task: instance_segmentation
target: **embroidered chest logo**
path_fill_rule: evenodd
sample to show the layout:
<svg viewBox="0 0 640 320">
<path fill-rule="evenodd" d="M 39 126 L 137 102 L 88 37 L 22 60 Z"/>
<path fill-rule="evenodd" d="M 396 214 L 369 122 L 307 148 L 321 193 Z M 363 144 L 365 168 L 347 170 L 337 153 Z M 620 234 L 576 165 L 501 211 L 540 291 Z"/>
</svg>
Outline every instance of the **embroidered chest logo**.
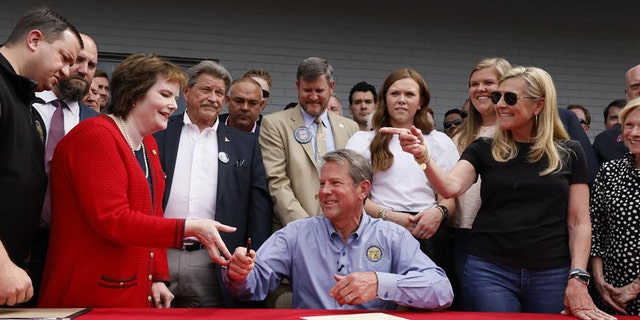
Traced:
<svg viewBox="0 0 640 320">
<path fill-rule="evenodd" d="M 381 260 L 382 256 L 382 251 L 380 247 L 376 245 L 372 245 L 367 248 L 366 253 L 367 259 L 372 262 L 377 262 Z"/>
</svg>

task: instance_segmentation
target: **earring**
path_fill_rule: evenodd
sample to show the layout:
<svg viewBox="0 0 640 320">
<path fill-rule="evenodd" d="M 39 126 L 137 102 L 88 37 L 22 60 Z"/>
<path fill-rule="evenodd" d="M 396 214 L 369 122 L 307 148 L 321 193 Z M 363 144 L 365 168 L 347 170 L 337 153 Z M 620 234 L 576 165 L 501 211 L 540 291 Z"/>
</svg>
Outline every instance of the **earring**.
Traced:
<svg viewBox="0 0 640 320">
<path fill-rule="evenodd" d="M 539 116 L 537 113 L 535 116 L 535 124 L 537 127 L 538 123 Z"/>
</svg>

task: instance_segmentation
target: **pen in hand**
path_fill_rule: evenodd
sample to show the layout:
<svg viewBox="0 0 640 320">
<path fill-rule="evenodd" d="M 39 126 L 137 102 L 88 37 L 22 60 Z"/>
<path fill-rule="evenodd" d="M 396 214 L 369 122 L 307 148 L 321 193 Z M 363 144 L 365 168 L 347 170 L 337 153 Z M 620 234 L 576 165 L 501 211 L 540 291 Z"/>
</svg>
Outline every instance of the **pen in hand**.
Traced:
<svg viewBox="0 0 640 320">
<path fill-rule="evenodd" d="M 246 254 L 244 254 L 248 257 L 250 257 L 251 240 L 250 236 L 247 240 L 246 250 Z"/>
</svg>

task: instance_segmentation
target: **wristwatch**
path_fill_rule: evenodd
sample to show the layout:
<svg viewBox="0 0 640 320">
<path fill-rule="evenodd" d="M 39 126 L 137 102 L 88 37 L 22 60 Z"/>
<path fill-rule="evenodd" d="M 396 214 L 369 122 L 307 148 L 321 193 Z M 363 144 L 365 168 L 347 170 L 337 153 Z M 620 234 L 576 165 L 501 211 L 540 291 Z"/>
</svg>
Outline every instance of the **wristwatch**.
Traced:
<svg viewBox="0 0 640 320">
<path fill-rule="evenodd" d="M 447 207 L 443 205 L 438 205 L 437 208 L 441 211 L 442 215 L 442 222 L 446 222 L 449 216 L 449 212 Z"/>
<path fill-rule="evenodd" d="M 575 269 L 570 270 L 568 277 L 568 279 L 570 279 L 574 278 L 588 286 L 590 282 L 591 277 L 589 273 L 586 271 L 582 269 L 577 268 Z"/>
</svg>

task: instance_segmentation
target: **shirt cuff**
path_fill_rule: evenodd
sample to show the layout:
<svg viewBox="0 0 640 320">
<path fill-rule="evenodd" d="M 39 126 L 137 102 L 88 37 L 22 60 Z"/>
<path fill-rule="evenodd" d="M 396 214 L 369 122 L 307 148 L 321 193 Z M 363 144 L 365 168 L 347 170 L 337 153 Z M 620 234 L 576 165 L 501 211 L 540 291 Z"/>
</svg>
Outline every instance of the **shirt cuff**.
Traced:
<svg viewBox="0 0 640 320">
<path fill-rule="evenodd" d="M 224 284 L 229 290 L 233 295 L 242 293 L 246 287 L 246 278 L 242 281 L 238 281 L 230 279 L 228 275 L 228 268 L 226 267 L 222 267 L 221 270 L 222 279 Z"/>
<path fill-rule="evenodd" d="M 376 272 L 376 275 L 378 279 L 378 289 L 377 293 L 379 298 L 386 301 L 395 301 L 396 292 L 397 290 L 396 281 L 397 275 L 392 274 L 388 273 Z"/>
</svg>

